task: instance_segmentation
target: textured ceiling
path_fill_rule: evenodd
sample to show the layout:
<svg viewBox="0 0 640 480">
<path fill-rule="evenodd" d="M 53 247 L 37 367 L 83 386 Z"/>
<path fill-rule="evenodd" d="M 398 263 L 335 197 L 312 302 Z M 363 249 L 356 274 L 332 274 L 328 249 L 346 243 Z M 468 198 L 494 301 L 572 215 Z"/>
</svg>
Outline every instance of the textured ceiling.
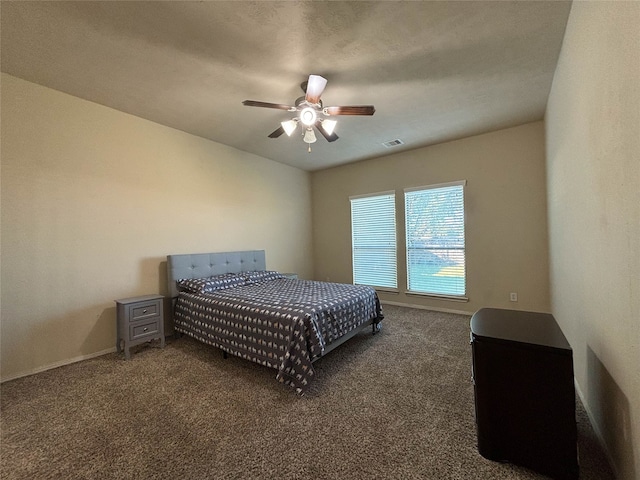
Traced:
<svg viewBox="0 0 640 480">
<path fill-rule="evenodd" d="M 397 152 L 542 119 L 570 8 L 569 2 L 483 2 L 178 2 L 26 2 L 1 2 L 1 64 L 3 72 L 190 133 L 310 171 Z M 325 105 L 376 105 L 375 116 L 339 116 L 336 131 L 340 140 L 329 144 L 319 135 L 309 155 L 300 136 L 267 138 L 290 115 L 286 111 L 242 106 L 243 99 L 290 104 L 303 94 L 299 86 L 312 73 L 329 79 L 321 99 Z M 381 143 L 400 138 L 405 144 L 388 150 Z"/>
</svg>

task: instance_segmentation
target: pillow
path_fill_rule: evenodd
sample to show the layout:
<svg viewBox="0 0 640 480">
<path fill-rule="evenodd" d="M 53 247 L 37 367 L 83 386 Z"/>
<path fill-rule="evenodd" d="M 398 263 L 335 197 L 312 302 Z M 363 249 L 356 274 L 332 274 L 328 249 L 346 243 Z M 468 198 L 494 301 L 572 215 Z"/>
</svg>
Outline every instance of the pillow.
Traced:
<svg viewBox="0 0 640 480">
<path fill-rule="evenodd" d="M 192 293 L 206 293 L 215 291 L 244 285 L 246 283 L 245 274 L 227 273 L 206 278 L 190 279 L 182 279 L 177 281 L 177 286 L 179 291 L 184 291 Z"/>
<path fill-rule="evenodd" d="M 199 278 L 197 279 L 180 279 L 176 281 L 178 292 L 198 293 L 203 293 L 207 278 Z"/>
<path fill-rule="evenodd" d="M 282 278 L 286 278 L 282 274 L 276 271 L 253 271 L 251 272 L 246 272 L 245 275 L 247 284 L 260 283 Z"/>
<path fill-rule="evenodd" d="M 205 292 L 211 292 L 244 285 L 246 283 L 244 274 L 238 273 L 227 273 L 220 275 L 209 277 L 205 285 Z"/>
</svg>

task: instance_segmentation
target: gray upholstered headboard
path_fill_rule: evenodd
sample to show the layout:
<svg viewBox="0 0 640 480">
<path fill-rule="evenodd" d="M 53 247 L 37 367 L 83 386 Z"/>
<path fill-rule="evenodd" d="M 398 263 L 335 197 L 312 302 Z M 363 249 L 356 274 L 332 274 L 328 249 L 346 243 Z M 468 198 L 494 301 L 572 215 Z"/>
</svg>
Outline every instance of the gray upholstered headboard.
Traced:
<svg viewBox="0 0 640 480">
<path fill-rule="evenodd" d="M 238 273 L 252 271 L 266 270 L 265 250 L 256 250 L 254 251 L 224 252 L 212 253 L 167 255 L 168 289 L 172 298 L 178 296 L 176 280 L 182 279 L 201 278 L 228 273 Z"/>
</svg>

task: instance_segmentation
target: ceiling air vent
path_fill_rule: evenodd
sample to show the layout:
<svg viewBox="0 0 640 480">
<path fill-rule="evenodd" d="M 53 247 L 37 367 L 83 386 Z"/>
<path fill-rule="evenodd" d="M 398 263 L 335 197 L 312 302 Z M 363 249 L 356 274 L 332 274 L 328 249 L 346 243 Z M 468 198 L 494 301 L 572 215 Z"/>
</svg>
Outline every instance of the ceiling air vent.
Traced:
<svg viewBox="0 0 640 480">
<path fill-rule="evenodd" d="M 388 141 L 381 144 L 387 148 L 391 148 L 397 146 L 402 145 L 405 143 L 401 140 L 400 139 L 396 139 L 389 141 Z"/>
</svg>

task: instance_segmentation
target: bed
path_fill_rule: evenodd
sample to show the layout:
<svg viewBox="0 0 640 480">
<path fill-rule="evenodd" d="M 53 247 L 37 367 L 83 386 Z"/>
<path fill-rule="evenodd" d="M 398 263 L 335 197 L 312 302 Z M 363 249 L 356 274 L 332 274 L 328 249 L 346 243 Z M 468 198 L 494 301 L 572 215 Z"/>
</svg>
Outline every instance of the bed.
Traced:
<svg viewBox="0 0 640 480">
<path fill-rule="evenodd" d="M 266 270 L 265 252 L 261 250 L 249 251 L 175 255 L 167 255 L 168 286 L 173 302 L 174 330 L 222 350 L 225 355 L 231 354 L 277 370 L 276 379 L 303 395 L 315 377 L 314 362 L 364 329 L 370 329 L 374 334 L 380 330 L 383 314 L 375 289 L 365 286 L 293 279 L 278 272 Z"/>
</svg>

